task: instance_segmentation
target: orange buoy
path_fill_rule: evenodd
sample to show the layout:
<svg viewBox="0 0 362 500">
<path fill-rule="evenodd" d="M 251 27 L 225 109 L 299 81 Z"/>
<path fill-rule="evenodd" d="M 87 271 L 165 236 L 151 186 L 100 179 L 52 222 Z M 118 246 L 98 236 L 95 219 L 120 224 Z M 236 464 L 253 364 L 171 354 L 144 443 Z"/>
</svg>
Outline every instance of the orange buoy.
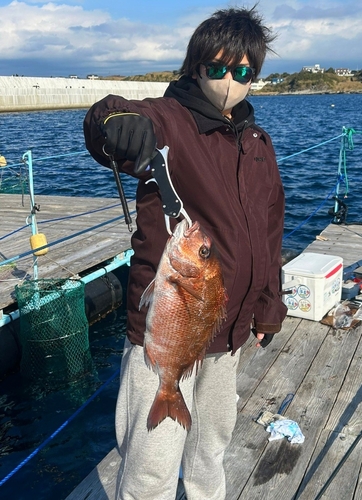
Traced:
<svg viewBox="0 0 362 500">
<path fill-rule="evenodd" d="M 38 233 L 33 235 L 30 237 L 30 245 L 32 250 L 36 250 L 36 249 L 44 246 L 48 244 L 47 243 L 46 236 L 42 233 Z M 43 249 L 36 251 L 33 252 L 35 256 L 38 256 L 46 254 L 48 252 L 48 248 L 43 248 Z"/>
</svg>

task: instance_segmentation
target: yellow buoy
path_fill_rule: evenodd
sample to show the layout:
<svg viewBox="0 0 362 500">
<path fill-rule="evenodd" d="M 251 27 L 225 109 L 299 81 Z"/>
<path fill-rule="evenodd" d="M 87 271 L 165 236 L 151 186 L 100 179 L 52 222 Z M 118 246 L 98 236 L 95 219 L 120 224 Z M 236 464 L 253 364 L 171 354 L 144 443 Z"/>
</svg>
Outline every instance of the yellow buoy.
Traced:
<svg viewBox="0 0 362 500">
<path fill-rule="evenodd" d="M 31 236 L 30 239 L 30 245 L 32 250 L 36 250 L 36 249 L 44 246 L 48 244 L 47 243 L 46 236 L 42 233 L 38 233 L 36 234 Z M 33 252 L 35 256 L 38 256 L 46 254 L 48 252 L 48 248 L 43 248 L 42 250 L 36 251 Z"/>
<path fill-rule="evenodd" d="M 1 155 L 0 156 L 0 167 L 4 167 L 7 166 L 7 162 L 5 157 Z"/>
</svg>

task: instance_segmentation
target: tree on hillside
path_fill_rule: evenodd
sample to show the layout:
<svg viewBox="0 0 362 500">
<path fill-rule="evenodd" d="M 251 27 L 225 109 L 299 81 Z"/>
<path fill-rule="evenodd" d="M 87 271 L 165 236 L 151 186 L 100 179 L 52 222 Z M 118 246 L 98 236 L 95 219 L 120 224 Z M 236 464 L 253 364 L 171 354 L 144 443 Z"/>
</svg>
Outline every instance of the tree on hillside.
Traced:
<svg viewBox="0 0 362 500">
<path fill-rule="evenodd" d="M 265 80 L 271 80 L 275 78 L 280 78 L 280 74 L 278 73 L 274 73 L 270 74 L 267 78 L 266 76 Z"/>
</svg>

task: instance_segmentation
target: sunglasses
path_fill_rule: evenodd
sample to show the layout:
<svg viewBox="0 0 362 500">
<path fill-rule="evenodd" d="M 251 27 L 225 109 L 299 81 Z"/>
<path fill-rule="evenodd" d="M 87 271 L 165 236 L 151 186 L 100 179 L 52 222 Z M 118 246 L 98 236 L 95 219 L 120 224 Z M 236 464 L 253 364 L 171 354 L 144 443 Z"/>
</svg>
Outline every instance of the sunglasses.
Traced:
<svg viewBox="0 0 362 500">
<path fill-rule="evenodd" d="M 231 72 L 234 80 L 240 83 L 248 83 L 252 78 L 255 72 L 255 69 L 248 66 L 243 65 L 231 67 L 218 62 L 208 62 L 203 64 L 206 70 L 206 74 L 209 79 L 218 80 L 223 79 L 227 72 Z"/>
</svg>

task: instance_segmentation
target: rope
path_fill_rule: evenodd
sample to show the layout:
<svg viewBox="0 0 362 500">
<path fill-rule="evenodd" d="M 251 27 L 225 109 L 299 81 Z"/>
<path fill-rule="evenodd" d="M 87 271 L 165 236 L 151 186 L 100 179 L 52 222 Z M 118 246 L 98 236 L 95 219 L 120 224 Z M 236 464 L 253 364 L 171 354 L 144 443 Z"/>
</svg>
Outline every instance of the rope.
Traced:
<svg viewBox="0 0 362 500">
<path fill-rule="evenodd" d="M 362 134 L 362 131 L 356 131 L 356 129 L 343 127 L 342 141 L 339 162 L 339 173 L 343 169 L 346 185 L 344 197 L 347 198 L 349 190 L 349 184 L 347 172 L 347 165 L 346 152 L 347 150 L 352 151 L 354 150 L 354 146 L 353 137 L 354 134 Z"/>
<path fill-rule="evenodd" d="M 38 453 L 62 430 L 84 409 L 95 399 L 106 386 L 110 384 L 113 380 L 119 373 L 119 368 L 113 374 L 87 401 L 73 413 L 70 418 L 69 418 L 39 446 L 24 460 L 17 466 L 6 476 L 0 481 L 0 487 L 25 465 Z"/>
<path fill-rule="evenodd" d="M 116 204 L 105 207 L 78 214 L 51 219 L 46 220 L 38 222 L 38 225 L 47 223 L 51 223 L 59 221 L 64 220 L 75 218 L 82 216 L 91 214 L 103 211 L 114 208 L 120 206 L 120 202 Z M 0 241 L 26 228 L 28 228 L 30 224 L 27 224 L 23 226 L 1 237 L 0 236 Z M 131 199 L 132 202 L 135 199 Z"/>
<path fill-rule="evenodd" d="M 283 162 L 283 161 L 293 157 L 304 153 L 324 145 L 335 140 L 340 138 L 343 137 L 344 133 L 341 134 L 326 141 L 322 142 L 318 144 L 305 149 L 293 154 L 277 160 L 277 163 Z"/>
<path fill-rule="evenodd" d="M 288 238 L 310 220 L 319 209 L 325 204 L 342 180 L 346 180 L 346 189 L 348 193 L 348 185 L 345 153 L 346 149 L 353 150 L 353 134 L 362 133 L 353 129 L 343 127 L 343 133 L 333 138 L 289 156 L 282 158 L 277 161 L 279 163 L 285 160 L 314 149 L 342 137 L 343 148 L 341 148 L 343 152 L 341 156 L 344 168 L 344 176 L 340 176 L 336 185 L 329 193 L 325 199 L 312 213 L 309 217 L 283 238 L 284 239 Z M 87 407 L 116 376 L 120 372 L 117 370 L 82 406 L 75 411 L 71 417 L 67 420 L 37 448 L 5 477 L 0 482 L 0 487 L 25 465 L 51 441 L 62 430 L 73 420 L 77 417 L 82 410 Z M 79 232 L 73 235 L 62 238 L 41 248 L 50 247 L 78 236 L 92 230 L 97 229 L 106 225 L 124 218 L 123 215 Z M 76 155 L 86 153 L 87 151 L 78 152 L 39 158 L 37 160 L 44 160 Z M 0 262 L 0 266 L 14 261 L 29 255 L 34 252 L 31 250 L 10 259 Z M 45 221 L 42 223 L 72 218 L 102 210 L 105 210 L 112 207 L 107 207 L 99 209 L 81 214 Z M 2 237 L 0 240 L 23 229 L 28 226 L 24 226 Z M 11 167 L 18 166 L 13 164 Z M 324 486 L 328 487 L 329 483 Z M 18 164 L 23 166 L 23 163 Z"/>
<path fill-rule="evenodd" d="M 74 278 L 79 277 L 79 275 L 78 275 L 60 263 L 55 260 L 51 258 L 50 258 L 48 254 L 46 254 L 43 256 L 47 261 L 52 263 L 54 264 L 64 271 L 66 271 L 69 275 L 70 276 Z"/>
<path fill-rule="evenodd" d="M 362 134 L 362 131 L 358 131 L 352 128 L 343 127 L 343 132 L 337 136 L 310 147 L 288 156 L 278 159 L 277 162 L 279 163 L 284 161 L 295 156 L 302 154 L 309 151 L 327 144 L 331 142 L 344 136 L 347 136 L 348 140 L 348 144 L 352 146 L 348 149 L 353 150 L 353 134 Z M 79 155 L 84 154 L 89 152 L 86 150 L 76 152 L 58 155 L 54 155 L 42 157 L 34 159 L 34 161 L 40 161 L 59 158 Z M 9 168 L 19 166 L 24 166 L 23 162 L 19 163 L 15 163 L 1 168 Z"/>
<path fill-rule="evenodd" d="M 338 175 L 338 180 L 336 185 L 329 193 L 323 202 L 303 221 L 292 231 L 283 237 L 283 240 L 288 238 L 307 223 L 325 204 L 334 191 L 338 196 L 338 190 L 339 186 L 344 179 L 346 186 L 344 197 L 348 197 L 349 185 L 347 169 L 346 149 L 351 151 L 354 149 L 353 136 L 355 134 L 362 134 L 362 131 L 356 131 L 355 129 L 351 128 L 342 127 L 342 134 L 339 135 L 328 140 L 289 156 L 280 159 L 276 162 L 279 163 L 294 156 L 301 154 L 326 144 L 337 139 L 342 138 L 339 158 Z M 343 176 L 341 173 L 343 169 Z"/>
<path fill-rule="evenodd" d="M 331 196 L 333 190 L 337 192 L 341 179 L 345 180 L 346 186 L 344 197 L 347 197 L 349 190 L 349 185 L 347 171 L 346 150 L 354 150 L 353 134 L 362 134 L 362 132 L 352 128 L 342 127 L 342 133 L 337 136 L 288 156 L 276 160 L 278 164 L 286 160 L 317 148 L 336 140 L 342 138 L 342 144 L 340 152 L 340 158 L 339 171 L 343 170 L 344 174 L 337 183 L 336 188 L 331 191 L 326 198 L 310 215 L 310 216 L 301 223 L 292 231 L 283 237 L 285 240 L 306 224 L 324 205 Z M 54 222 L 61 220 L 70 219 L 86 215 L 118 206 L 119 204 L 79 214 L 41 221 L 39 224 Z M 72 236 L 63 238 L 47 245 L 49 247 L 82 234 L 85 232 L 90 231 L 119 219 L 117 218 L 78 233 Z M 87 150 L 65 154 L 48 156 L 37 158 L 38 161 L 77 155 L 87 153 Z M 6 261 L 1 261 L 0 266 L 29 255 L 33 252 L 29 251 Z M 28 224 L 1 237 L 0 241 L 28 227 Z M 24 162 L 18 164 L 8 165 L 8 167 L 13 167 L 18 165 L 23 166 Z"/>
<path fill-rule="evenodd" d="M 336 186 L 338 186 L 341 181 L 340 179 L 337 183 L 337 185 L 333 187 L 330 191 L 327 196 L 313 212 L 303 221 L 295 228 L 289 233 L 287 235 L 283 236 L 283 240 L 288 238 L 298 230 L 310 220 L 325 204 L 331 196 L 334 191 L 336 190 Z"/>
<path fill-rule="evenodd" d="M 71 153 L 64 154 L 60 155 L 55 155 L 43 157 L 37 158 L 36 161 L 38 161 L 52 159 L 64 157 L 74 156 L 84 154 L 89 152 L 86 150 L 82 150 L 82 151 Z"/>
<path fill-rule="evenodd" d="M 78 152 L 55 155 L 44 157 L 37 158 L 36 161 L 46 160 L 51 159 L 66 157 L 79 155 L 84 154 L 89 152 L 86 150 L 81 150 L 83 151 L 78 151 Z M 20 162 L 20 163 L 9 164 L 1 168 L 8 168 L 20 166 L 24 166 L 24 162 Z"/>
<path fill-rule="evenodd" d="M 342 127 L 342 133 L 328 140 L 322 142 L 316 145 L 310 147 L 288 156 L 278 159 L 277 162 L 278 164 L 288 159 L 299 155 L 329 143 L 340 138 L 345 138 L 345 140 L 349 150 L 354 150 L 353 138 L 353 134 L 362 134 L 362 131 L 358 131 L 352 128 Z"/>
<path fill-rule="evenodd" d="M 63 220 L 71 219 L 86 215 L 87 215 L 115 208 L 121 205 L 121 203 L 116 203 L 116 204 L 101 208 L 92 210 L 87 212 L 85 212 L 78 214 L 51 219 L 46 220 L 38 222 L 38 224 L 42 224 L 55 222 Z M 133 197 L 130 201 L 134 201 Z"/>
<path fill-rule="evenodd" d="M 49 248 L 57 244 L 71 239 L 86 233 L 89 231 L 95 230 L 104 226 L 120 220 L 124 219 L 124 215 L 122 215 L 96 225 L 92 227 L 78 232 L 68 236 L 66 236 L 44 246 L 37 248 L 37 251 L 45 248 Z M 23 253 L 6 260 L 0 261 L 0 266 L 10 263 L 25 257 L 33 254 L 33 249 Z M 133 210 L 132 215 L 136 212 Z"/>
<path fill-rule="evenodd" d="M 0 241 L 12 235 L 17 233 L 26 228 L 29 227 L 29 224 L 27 224 L 1 237 L 0 236 Z"/>
</svg>

